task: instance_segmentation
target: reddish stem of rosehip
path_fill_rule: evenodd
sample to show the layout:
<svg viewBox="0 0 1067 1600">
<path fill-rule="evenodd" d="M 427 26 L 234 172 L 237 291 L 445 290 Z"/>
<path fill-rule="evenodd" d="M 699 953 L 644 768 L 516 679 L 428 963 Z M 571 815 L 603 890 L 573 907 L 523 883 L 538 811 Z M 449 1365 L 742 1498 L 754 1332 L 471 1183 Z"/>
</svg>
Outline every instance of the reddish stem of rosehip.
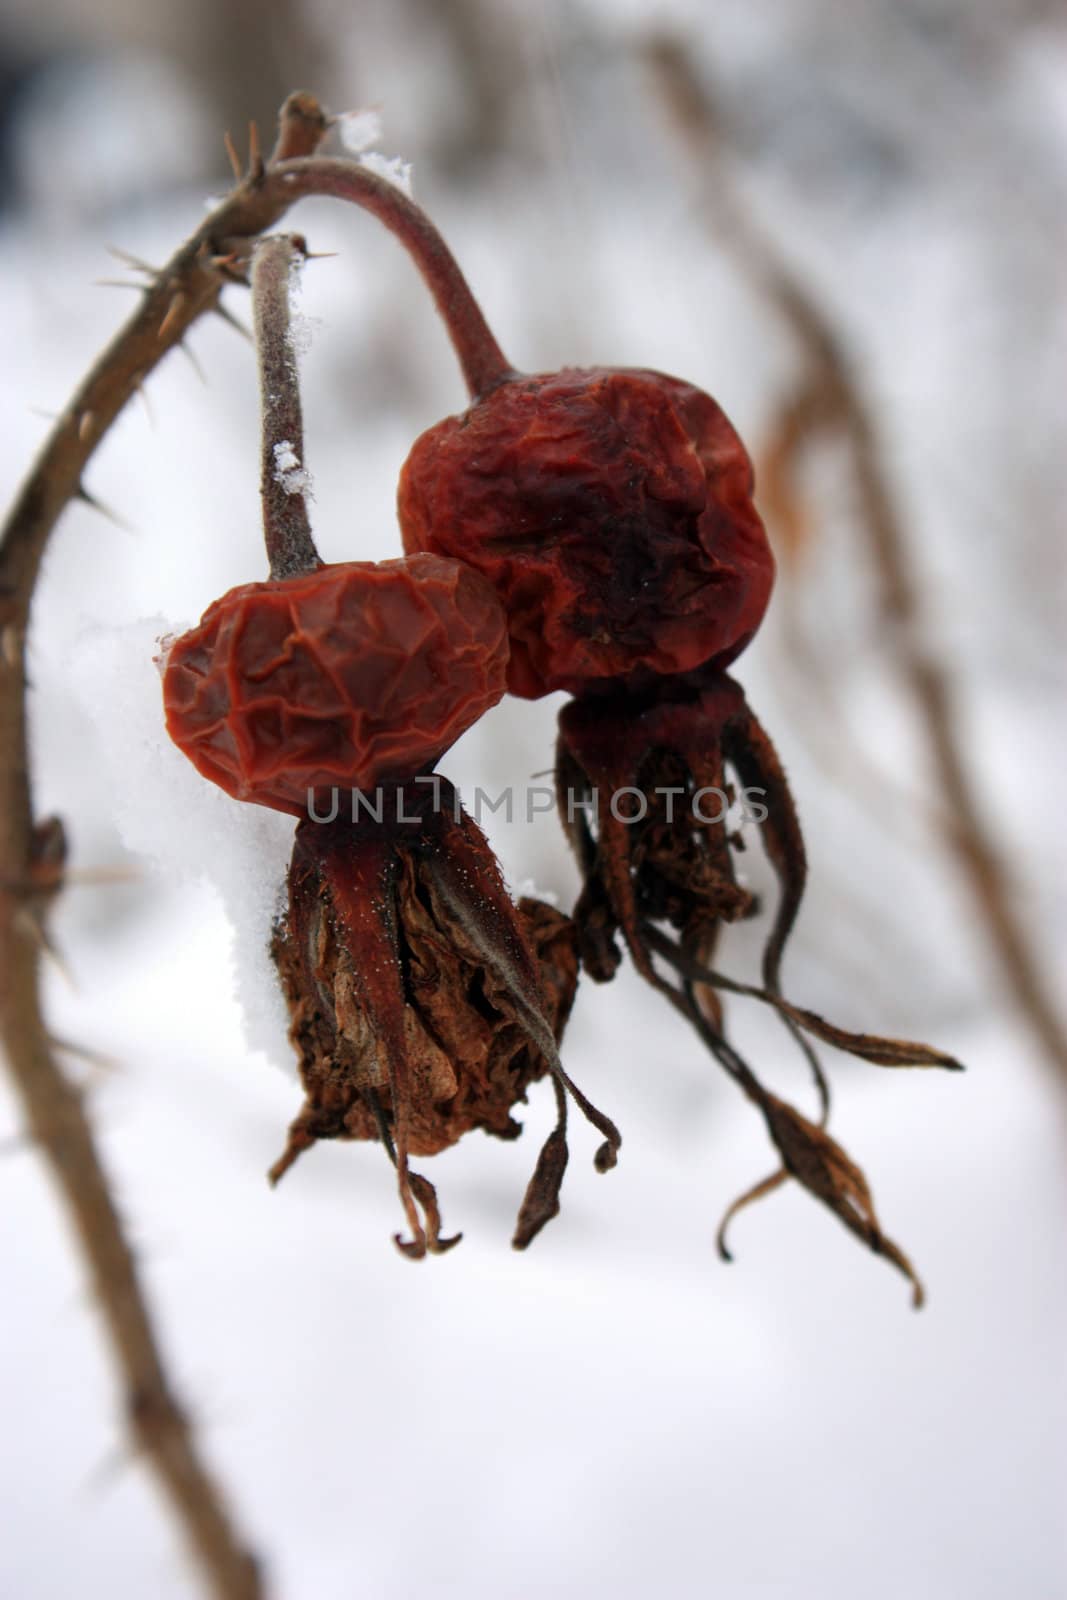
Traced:
<svg viewBox="0 0 1067 1600">
<path fill-rule="evenodd" d="M 422 210 L 396 187 L 364 167 L 348 161 L 325 158 L 310 158 L 288 163 L 277 172 L 287 187 L 305 195 L 330 196 L 353 203 L 372 213 L 400 240 L 421 274 L 446 325 L 472 399 L 482 396 L 514 372 L 496 340 L 463 274 L 439 232 Z"/>
<path fill-rule="evenodd" d="M 306 503 L 303 474 L 305 470 L 303 420 L 291 325 L 290 294 L 293 271 L 304 254 L 303 240 L 292 236 L 273 236 L 260 239 L 254 250 L 251 274 L 254 331 L 260 375 L 262 430 L 261 488 L 264 535 L 272 579 L 283 579 L 318 569 L 322 565 L 313 538 Z"/>
</svg>

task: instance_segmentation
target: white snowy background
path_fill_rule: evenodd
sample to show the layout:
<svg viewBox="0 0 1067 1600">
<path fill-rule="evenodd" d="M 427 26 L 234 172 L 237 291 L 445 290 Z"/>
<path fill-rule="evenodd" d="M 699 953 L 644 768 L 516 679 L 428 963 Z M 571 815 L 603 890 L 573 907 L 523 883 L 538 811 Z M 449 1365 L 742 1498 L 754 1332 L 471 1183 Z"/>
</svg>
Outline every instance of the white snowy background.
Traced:
<svg viewBox="0 0 1067 1600">
<path fill-rule="evenodd" d="M 933 820 L 939 806 L 837 457 L 824 451 L 808 485 L 817 520 L 802 562 L 784 573 L 770 621 L 736 669 L 789 766 L 809 842 L 812 887 L 787 963 L 790 993 L 848 1025 L 928 1038 L 967 1061 L 966 1076 L 890 1072 L 835 1056 L 835 1133 L 867 1169 L 885 1228 L 915 1256 L 930 1302 L 915 1316 L 903 1281 L 794 1188 L 739 1218 L 732 1267 L 715 1257 L 714 1226 L 732 1197 L 774 1165 L 760 1124 L 684 1029 L 629 971 L 606 990 L 584 983 L 565 1049 L 570 1071 L 625 1135 L 617 1171 L 593 1173 L 594 1137 L 576 1125 L 561 1214 L 525 1256 L 509 1250 L 512 1221 L 552 1109 L 547 1086 L 534 1091 L 517 1145 L 474 1136 L 428 1165 L 460 1249 L 416 1268 L 395 1253 L 396 1191 L 377 1147 L 320 1146 L 272 1193 L 263 1178 L 301 1098 L 259 953 L 285 862 L 288 823 L 210 792 L 162 737 L 152 641 L 265 567 L 258 531 L 256 382 L 251 349 L 215 318 L 190 337 L 197 364 L 172 355 L 93 460 L 88 485 L 126 526 L 72 508 L 49 546 L 31 645 L 37 807 L 67 820 L 76 872 L 113 874 L 65 895 L 53 929 L 66 968 L 48 982 L 54 1030 L 112 1060 L 90 1074 L 92 1112 L 174 1372 L 279 1600 L 623 1596 L 1052 1600 L 1066 1585 L 1067 1329 L 1064 1090 L 1018 1014 Z M 387 154 L 401 153 L 514 362 L 530 370 L 600 362 L 674 371 L 714 392 L 758 455 L 798 355 L 699 208 L 700 175 L 672 138 L 634 46 L 653 26 L 679 29 L 722 94 L 735 181 L 855 349 L 907 519 L 927 638 L 951 670 L 972 778 L 1049 973 L 1064 970 L 1063 574 L 1067 32 L 1057 11 L 1034 4 L 779 0 L 480 4 L 489 90 L 438 11 L 399 3 L 307 8 L 331 105 L 379 104 Z M 107 243 L 163 261 L 227 182 L 208 102 L 163 24 L 127 40 L 118 6 L 83 31 L 97 53 L 42 74 L 13 123 L 18 195 L 0 225 L 4 363 L 0 489 L 10 497 L 47 424 L 126 310 Z M 124 1456 L 112 1374 L 62 1213 L 1 1089 L 0 1597 L 194 1597 L 198 1583 L 145 1471 Z M 455 361 L 415 272 L 370 218 L 313 202 L 294 215 L 315 250 L 338 252 L 303 273 L 305 411 L 315 533 L 327 560 L 396 555 L 395 478 L 414 434 L 465 402 Z M 550 764 L 556 702 L 500 705 L 442 764 L 463 788 L 521 784 Z M 571 901 L 576 877 L 553 817 L 489 828 L 508 875 Z M 806 1074 L 782 1029 L 737 1005 L 736 1036 L 769 1081 L 810 1108 Z M 0 36 L 40 42 L 72 9 L 56 0 L 32 20 L 5 6 Z M 731 932 L 721 964 L 753 972 L 759 929 Z"/>
</svg>

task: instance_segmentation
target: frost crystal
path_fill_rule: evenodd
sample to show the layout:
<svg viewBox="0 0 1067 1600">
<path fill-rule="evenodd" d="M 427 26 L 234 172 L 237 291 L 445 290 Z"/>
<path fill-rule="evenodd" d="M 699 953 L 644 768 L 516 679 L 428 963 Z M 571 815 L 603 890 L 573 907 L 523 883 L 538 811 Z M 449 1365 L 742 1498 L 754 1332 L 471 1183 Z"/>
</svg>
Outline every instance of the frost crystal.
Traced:
<svg viewBox="0 0 1067 1600">
<path fill-rule="evenodd" d="M 552 891 L 540 888 L 533 877 L 526 877 L 519 883 L 514 891 L 514 899 L 517 901 L 524 898 L 534 898 L 554 908 L 559 905 L 559 897 Z"/>
<path fill-rule="evenodd" d="M 382 121 L 376 110 L 362 109 L 340 115 L 336 120 L 342 142 L 347 150 L 354 154 L 359 155 L 375 146 L 382 137 Z"/>
<path fill-rule="evenodd" d="M 275 466 L 274 481 L 282 487 L 285 493 L 290 495 L 297 494 L 307 495 L 310 489 L 310 474 L 303 468 L 290 440 L 284 440 L 272 447 Z"/>
<path fill-rule="evenodd" d="M 412 164 L 398 157 L 387 157 L 375 151 L 360 155 L 360 164 L 384 179 L 410 198 L 412 197 Z"/>
<path fill-rule="evenodd" d="M 291 320 L 288 338 L 294 359 L 307 353 L 311 346 L 315 332 L 322 323 L 322 319 L 291 310 Z"/>
</svg>

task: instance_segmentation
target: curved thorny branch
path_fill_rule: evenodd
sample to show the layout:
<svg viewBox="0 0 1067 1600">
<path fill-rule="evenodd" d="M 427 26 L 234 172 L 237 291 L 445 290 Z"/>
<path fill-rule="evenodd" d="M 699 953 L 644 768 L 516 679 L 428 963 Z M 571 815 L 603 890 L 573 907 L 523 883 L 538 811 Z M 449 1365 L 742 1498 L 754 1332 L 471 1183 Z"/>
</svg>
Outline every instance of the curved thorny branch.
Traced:
<svg viewBox="0 0 1067 1600">
<path fill-rule="evenodd" d="M 227 283 L 244 282 L 252 243 L 303 197 L 323 194 L 353 201 L 378 216 L 412 254 L 444 317 L 469 386 L 475 394 L 499 381 L 509 369 L 449 251 L 424 214 L 386 181 L 356 163 L 313 157 L 330 122 L 313 97 L 297 93 L 282 108 L 278 142 L 265 163 L 254 141 L 248 171 L 147 286 L 139 306 L 97 360 L 50 433 L 0 533 L 0 965 L 0 1038 L 24 1112 L 28 1134 L 37 1144 L 67 1205 L 121 1375 L 130 1432 L 167 1495 L 213 1593 L 225 1600 L 252 1600 L 263 1592 L 258 1570 L 231 1521 L 221 1492 L 202 1462 L 191 1429 L 164 1368 L 155 1332 L 80 1096 L 61 1071 L 40 1009 L 39 962 L 47 904 L 62 884 L 63 832 L 58 819 L 34 822 L 27 744 L 25 638 L 40 561 L 56 521 L 75 497 L 93 503 L 83 481 L 87 464 L 113 422 L 147 377 L 205 312 L 224 314 L 219 298 Z"/>
</svg>

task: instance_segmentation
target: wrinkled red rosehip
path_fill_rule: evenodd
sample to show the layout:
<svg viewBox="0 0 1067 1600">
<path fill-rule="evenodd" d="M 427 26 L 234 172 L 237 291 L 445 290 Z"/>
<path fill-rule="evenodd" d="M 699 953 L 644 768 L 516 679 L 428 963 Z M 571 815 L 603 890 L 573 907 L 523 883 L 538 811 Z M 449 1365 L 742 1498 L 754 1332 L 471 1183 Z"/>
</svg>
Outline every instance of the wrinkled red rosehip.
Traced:
<svg viewBox="0 0 1067 1600">
<path fill-rule="evenodd" d="M 234 797 L 303 816 L 309 792 L 340 786 L 365 789 L 410 778 L 440 757 L 504 692 L 508 646 L 504 614 L 491 588 L 478 574 L 454 561 L 424 555 L 379 563 L 356 562 L 327 566 L 292 578 L 240 585 L 209 607 L 199 625 L 177 639 L 166 657 L 163 688 L 168 733 L 200 771 Z"/>
<path fill-rule="evenodd" d="M 531 699 L 554 689 L 578 690 L 599 680 L 682 673 L 707 663 L 725 667 L 749 642 L 763 617 L 773 585 L 774 559 L 752 500 L 752 467 L 743 445 L 719 406 L 705 393 L 677 379 L 645 370 L 567 369 L 557 373 L 508 378 L 458 416 L 444 420 L 418 438 L 401 473 L 398 506 L 405 550 L 431 552 L 469 562 L 492 582 L 506 608 L 511 641 L 508 688 Z"/>
</svg>

